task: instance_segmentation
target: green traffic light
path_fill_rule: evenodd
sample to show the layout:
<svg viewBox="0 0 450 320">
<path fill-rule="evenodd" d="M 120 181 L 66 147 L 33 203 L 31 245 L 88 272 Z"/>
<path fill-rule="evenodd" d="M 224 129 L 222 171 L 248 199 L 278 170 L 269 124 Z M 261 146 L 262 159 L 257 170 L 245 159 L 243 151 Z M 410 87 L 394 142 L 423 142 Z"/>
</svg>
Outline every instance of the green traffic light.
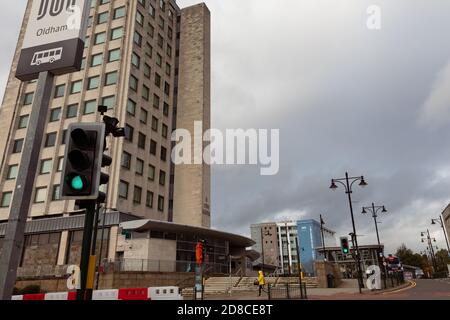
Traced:
<svg viewBox="0 0 450 320">
<path fill-rule="evenodd" d="M 344 251 L 343 249 L 344 253 L 348 253 L 348 249 L 344 249 Z"/>
<path fill-rule="evenodd" d="M 78 176 L 76 176 L 72 178 L 71 183 L 71 188 L 74 190 L 79 191 L 83 190 L 84 187 L 84 183 L 82 177 Z"/>
</svg>

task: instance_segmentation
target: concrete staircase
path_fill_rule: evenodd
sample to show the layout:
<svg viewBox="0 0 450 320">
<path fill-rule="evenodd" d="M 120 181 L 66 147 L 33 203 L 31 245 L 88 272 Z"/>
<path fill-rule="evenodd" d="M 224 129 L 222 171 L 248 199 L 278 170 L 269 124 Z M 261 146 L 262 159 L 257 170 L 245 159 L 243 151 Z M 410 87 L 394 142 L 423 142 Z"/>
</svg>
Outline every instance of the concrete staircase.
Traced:
<svg viewBox="0 0 450 320">
<path fill-rule="evenodd" d="M 254 285 L 254 281 L 256 280 L 256 277 L 244 277 L 233 289 L 233 291 L 253 291 L 257 289 L 257 286 Z M 294 284 L 299 284 L 298 278 L 294 277 L 289 278 L 281 277 L 276 278 L 272 277 L 270 278 L 266 278 L 266 284 L 270 284 L 273 286 L 282 286 L 287 283 Z M 306 283 L 307 288 L 318 288 L 318 283 L 317 278 L 305 278 L 304 280 Z"/>
<path fill-rule="evenodd" d="M 255 291 L 259 288 L 254 285 L 254 281 L 258 278 L 256 277 L 232 277 L 230 282 L 230 277 L 212 277 L 206 280 L 205 289 L 205 295 L 211 295 L 224 294 L 229 293 L 230 283 L 233 285 L 232 290 L 234 292 L 251 292 Z M 266 284 L 270 284 L 273 286 L 283 286 L 287 283 L 294 284 L 298 284 L 298 277 L 271 277 L 266 279 Z M 318 288 L 318 283 L 317 278 L 305 278 L 304 280 L 306 283 L 307 288 Z M 193 288 L 187 288 L 182 291 L 183 296 L 188 297 L 193 296 Z"/>
<path fill-rule="evenodd" d="M 208 295 L 223 294 L 228 293 L 231 285 L 232 287 L 236 286 L 239 281 L 241 277 L 227 277 L 211 277 L 206 280 L 205 285 L 205 294 Z M 193 288 L 187 288 L 182 291 L 183 296 L 193 296 Z"/>
</svg>

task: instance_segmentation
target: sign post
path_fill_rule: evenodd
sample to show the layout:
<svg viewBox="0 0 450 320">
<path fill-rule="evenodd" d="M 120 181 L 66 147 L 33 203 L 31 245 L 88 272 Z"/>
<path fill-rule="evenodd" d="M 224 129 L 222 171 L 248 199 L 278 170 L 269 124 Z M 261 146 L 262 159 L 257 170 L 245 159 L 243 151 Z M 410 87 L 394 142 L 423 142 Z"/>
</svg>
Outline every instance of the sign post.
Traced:
<svg viewBox="0 0 450 320">
<path fill-rule="evenodd" d="M 39 78 L 31 112 L 18 175 L 5 236 L 2 255 L 0 259 L 0 300 L 10 300 L 13 292 L 24 241 L 25 228 L 33 192 L 35 179 L 45 127 L 53 85 L 54 76 L 80 70 L 90 4 L 90 0 L 33 0 L 30 4 L 31 8 L 21 53 L 15 76 L 20 80 L 27 81 Z"/>
</svg>

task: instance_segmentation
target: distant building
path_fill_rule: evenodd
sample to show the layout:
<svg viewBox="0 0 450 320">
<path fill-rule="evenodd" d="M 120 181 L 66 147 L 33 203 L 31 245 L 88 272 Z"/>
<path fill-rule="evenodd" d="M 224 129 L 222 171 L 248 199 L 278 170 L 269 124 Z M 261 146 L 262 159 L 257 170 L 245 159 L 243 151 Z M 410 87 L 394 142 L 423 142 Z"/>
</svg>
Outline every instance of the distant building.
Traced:
<svg viewBox="0 0 450 320">
<path fill-rule="evenodd" d="M 297 228 L 299 231 L 299 242 L 301 249 L 301 261 L 305 272 L 309 274 L 314 274 L 314 260 L 324 260 L 324 255 L 319 253 L 318 248 L 321 248 L 323 246 L 320 223 L 315 220 L 305 220 L 303 221 L 297 221 Z M 325 246 L 332 246 L 336 245 L 335 232 L 325 228 L 324 229 Z"/>
<path fill-rule="evenodd" d="M 442 213 L 442 219 L 443 217 L 444 226 L 447 234 L 447 238 L 450 234 L 450 204 L 449 204 Z"/>
<path fill-rule="evenodd" d="M 264 264 L 266 267 L 275 266 L 279 273 L 288 274 L 294 274 L 298 272 L 298 265 L 301 264 L 303 272 L 307 275 L 315 275 L 314 264 L 314 260 L 323 260 L 323 256 L 319 254 L 318 250 L 322 245 L 322 239 L 320 223 L 314 220 L 303 220 L 301 221 L 291 221 L 256 224 L 251 226 L 251 236 L 255 243 L 254 250 L 264 254 L 255 262 L 261 265 L 264 256 Z M 330 246 L 336 245 L 335 232 L 324 227 L 325 245 Z M 300 254 L 300 259 L 298 259 L 298 251 Z M 297 243 L 299 247 L 297 251 Z"/>
</svg>

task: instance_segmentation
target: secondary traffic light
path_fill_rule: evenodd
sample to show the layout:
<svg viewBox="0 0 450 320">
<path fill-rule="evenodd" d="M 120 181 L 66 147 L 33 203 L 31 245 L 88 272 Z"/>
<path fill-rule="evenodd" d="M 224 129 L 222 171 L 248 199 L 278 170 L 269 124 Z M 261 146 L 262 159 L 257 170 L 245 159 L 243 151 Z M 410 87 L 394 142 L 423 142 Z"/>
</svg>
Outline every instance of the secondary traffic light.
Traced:
<svg viewBox="0 0 450 320">
<path fill-rule="evenodd" d="M 198 242 L 196 246 L 196 261 L 197 265 L 201 265 L 203 264 L 204 252 L 204 247 L 202 242 Z"/>
<path fill-rule="evenodd" d="M 96 123 L 78 123 L 69 125 L 68 132 L 68 140 L 66 144 L 66 149 L 62 174 L 61 189 L 61 198 L 68 200 L 74 199 L 77 200 L 97 200 L 100 194 L 99 189 L 100 184 L 108 183 L 109 177 L 101 173 L 101 169 L 102 165 L 111 165 L 111 158 L 103 156 L 105 137 L 105 125 Z"/>
<path fill-rule="evenodd" d="M 340 240 L 341 246 L 341 250 L 344 255 L 346 255 L 350 253 L 350 251 L 348 239 L 347 237 L 341 237 Z"/>
</svg>

